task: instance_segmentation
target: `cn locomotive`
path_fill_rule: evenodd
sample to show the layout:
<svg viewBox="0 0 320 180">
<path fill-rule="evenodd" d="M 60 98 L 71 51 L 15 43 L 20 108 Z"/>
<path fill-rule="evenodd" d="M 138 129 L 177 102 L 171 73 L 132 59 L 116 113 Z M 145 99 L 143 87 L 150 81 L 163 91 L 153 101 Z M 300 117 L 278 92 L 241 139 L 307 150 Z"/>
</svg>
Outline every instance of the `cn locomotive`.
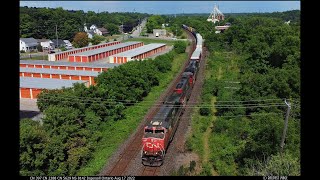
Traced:
<svg viewBox="0 0 320 180">
<path fill-rule="evenodd" d="M 157 113 L 151 120 L 144 128 L 144 134 L 142 140 L 142 148 L 141 152 L 142 164 L 148 166 L 162 166 L 167 149 L 169 144 L 173 139 L 175 133 L 177 129 L 179 121 L 179 118 L 185 110 L 185 106 L 191 95 L 192 89 L 195 83 L 198 72 L 202 51 L 203 40 L 201 35 L 196 32 L 194 28 L 183 25 L 182 24 L 182 28 L 188 31 L 193 34 L 196 39 L 196 47 L 190 58 L 189 63 L 182 74 L 181 73 L 180 79 L 172 93 L 167 97 Z"/>
</svg>

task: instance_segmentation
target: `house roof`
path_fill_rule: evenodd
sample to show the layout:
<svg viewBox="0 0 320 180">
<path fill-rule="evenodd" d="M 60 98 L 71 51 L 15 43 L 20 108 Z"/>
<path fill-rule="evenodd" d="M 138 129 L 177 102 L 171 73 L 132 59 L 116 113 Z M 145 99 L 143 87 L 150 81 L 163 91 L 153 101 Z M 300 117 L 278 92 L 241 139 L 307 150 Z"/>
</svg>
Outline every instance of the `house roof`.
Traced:
<svg viewBox="0 0 320 180">
<path fill-rule="evenodd" d="M 72 80 L 58 79 L 42 78 L 24 77 L 20 77 L 20 88 L 28 88 L 47 89 L 60 89 L 63 87 L 72 87 L 74 83 L 84 83 L 88 81 L 78 80 Z"/>
<path fill-rule="evenodd" d="M 49 39 L 36 39 L 38 43 L 39 42 L 47 42 L 52 40 Z"/>
<path fill-rule="evenodd" d="M 92 31 L 88 31 L 87 33 L 92 35 L 92 37 L 95 33 Z"/>
<path fill-rule="evenodd" d="M 21 41 L 25 42 L 26 45 L 31 46 L 37 46 L 38 44 L 37 40 L 33 38 L 20 38 Z"/>
<path fill-rule="evenodd" d="M 71 42 L 68 40 L 63 40 L 66 44 L 70 44 Z"/>
<path fill-rule="evenodd" d="M 63 40 L 59 39 L 58 40 L 58 45 L 65 45 L 66 44 Z M 54 40 L 50 40 L 56 45 L 57 44 L 57 40 L 56 39 L 52 39 Z"/>
<path fill-rule="evenodd" d="M 108 30 L 102 27 L 103 28 L 98 28 L 98 30 L 99 30 L 103 33 L 108 33 Z"/>
</svg>

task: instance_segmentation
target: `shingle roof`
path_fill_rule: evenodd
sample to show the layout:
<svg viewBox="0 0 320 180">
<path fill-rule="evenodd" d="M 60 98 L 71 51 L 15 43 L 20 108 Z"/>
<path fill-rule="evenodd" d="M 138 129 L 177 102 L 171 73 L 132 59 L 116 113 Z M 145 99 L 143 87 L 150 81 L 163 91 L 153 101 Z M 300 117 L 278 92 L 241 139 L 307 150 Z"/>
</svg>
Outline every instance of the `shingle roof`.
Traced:
<svg viewBox="0 0 320 180">
<path fill-rule="evenodd" d="M 96 28 L 102 32 L 108 32 L 108 30 L 102 27 L 103 28 Z"/>
<path fill-rule="evenodd" d="M 66 44 L 63 40 L 59 39 L 58 40 L 58 45 L 65 45 Z M 50 40 L 56 45 L 57 44 L 57 40 L 56 39 L 52 39 L 54 40 Z"/>
<path fill-rule="evenodd" d="M 37 46 L 38 44 L 37 40 L 33 38 L 20 38 L 21 41 L 25 42 L 25 44 L 27 44 L 29 46 Z"/>
<path fill-rule="evenodd" d="M 102 64 L 96 63 L 91 63 L 93 62 L 86 63 L 72 62 L 56 61 L 38 60 L 20 60 L 20 64 L 26 64 L 43 65 L 47 65 L 64 66 L 82 67 L 103 68 L 112 68 L 120 65 L 121 64 L 107 63 L 100 63 Z M 97 60 L 96 62 L 98 62 Z"/>
<path fill-rule="evenodd" d="M 72 54 L 72 56 L 88 56 L 97 54 L 108 51 L 113 50 L 135 44 L 142 43 L 140 42 L 130 41 L 132 42 L 127 42 L 114 45 L 105 47 L 92 50 L 78 53 L 76 54 Z"/>
<path fill-rule="evenodd" d="M 58 69 L 40 68 L 20 68 L 20 72 L 38 73 L 53 74 L 70 75 L 87 76 L 91 76 L 95 77 L 99 75 L 99 72 L 95 71 L 91 71 L 73 70 L 62 70 Z"/>
<path fill-rule="evenodd" d="M 50 39 L 37 39 L 37 42 L 46 42 L 50 41 Z"/>
<path fill-rule="evenodd" d="M 167 45 L 163 43 L 153 43 L 139 47 L 138 48 L 127 51 L 113 55 L 115 57 L 133 57 L 149 51 L 162 46 L 163 46 Z"/>
<path fill-rule="evenodd" d="M 60 89 L 63 87 L 72 87 L 74 83 L 84 83 L 88 81 L 78 80 L 70 80 L 58 79 L 40 78 L 24 77 L 20 77 L 20 88 L 28 88 L 47 89 Z"/>
</svg>

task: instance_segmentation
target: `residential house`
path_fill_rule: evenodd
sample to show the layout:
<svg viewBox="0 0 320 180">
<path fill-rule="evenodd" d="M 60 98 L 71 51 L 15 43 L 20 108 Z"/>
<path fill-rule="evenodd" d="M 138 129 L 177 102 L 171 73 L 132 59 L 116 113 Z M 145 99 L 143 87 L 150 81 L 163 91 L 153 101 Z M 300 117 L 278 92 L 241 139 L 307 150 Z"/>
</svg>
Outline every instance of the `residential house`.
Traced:
<svg viewBox="0 0 320 180">
<path fill-rule="evenodd" d="M 68 49 L 72 49 L 73 47 L 70 41 L 68 40 L 62 40 L 65 42 L 67 50 Z"/>
<path fill-rule="evenodd" d="M 166 34 L 166 30 L 164 29 L 153 29 L 153 35 L 155 36 L 159 35 L 157 36 L 165 36 Z"/>
<path fill-rule="evenodd" d="M 92 39 L 94 35 L 95 34 L 93 30 L 90 30 L 87 32 L 88 38 Z"/>
<path fill-rule="evenodd" d="M 108 29 L 103 28 L 99 28 L 95 25 L 94 24 L 90 26 L 89 30 L 86 25 L 85 23 L 84 25 L 84 31 L 87 33 L 88 37 L 88 38 L 92 39 L 95 33 L 96 34 L 101 35 L 105 35 L 109 33 L 107 30 Z"/>
<path fill-rule="evenodd" d="M 96 34 L 103 36 L 103 35 L 107 35 L 109 33 L 108 30 L 102 27 L 103 28 L 97 28 L 95 31 Z"/>
<path fill-rule="evenodd" d="M 58 42 L 56 39 L 53 39 L 52 41 L 54 45 L 55 48 L 58 48 L 58 46 L 61 47 L 65 47 L 66 45 L 66 44 L 63 40 L 59 39 L 58 38 Z"/>
<path fill-rule="evenodd" d="M 37 39 L 38 43 L 41 45 L 43 50 L 49 50 L 54 48 L 54 43 L 49 39 Z"/>
<path fill-rule="evenodd" d="M 37 50 L 37 47 L 38 43 L 36 39 L 32 38 L 20 38 L 20 51 L 31 52 L 29 51 Z"/>
<path fill-rule="evenodd" d="M 93 24 L 90 26 L 90 30 L 94 30 L 97 29 L 97 26 Z"/>
</svg>

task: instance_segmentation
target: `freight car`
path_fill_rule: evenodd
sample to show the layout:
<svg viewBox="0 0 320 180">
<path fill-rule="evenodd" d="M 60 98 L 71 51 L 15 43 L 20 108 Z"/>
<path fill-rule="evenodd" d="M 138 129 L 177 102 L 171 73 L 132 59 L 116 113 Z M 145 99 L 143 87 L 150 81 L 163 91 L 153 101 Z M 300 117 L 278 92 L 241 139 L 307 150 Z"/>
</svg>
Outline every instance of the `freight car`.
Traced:
<svg viewBox="0 0 320 180">
<path fill-rule="evenodd" d="M 196 39 L 197 45 L 196 52 L 197 53 L 193 52 L 188 64 L 181 76 L 179 81 L 176 85 L 172 93 L 167 97 L 157 113 L 151 120 L 144 128 L 144 134 L 142 140 L 142 145 L 141 156 L 143 165 L 152 166 L 162 166 L 164 158 L 168 147 L 173 138 L 178 126 L 179 122 L 179 118 L 183 113 L 185 109 L 185 106 L 191 95 L 191 92 L 196 80 L 196 77 L 198 73 L 199 65 L 201 57 L 203 40 L 201 35 L 196 32 L 194 28 L 182 25 L 182 29 L 183 28 L 193 34 Z"/>
</svg>

